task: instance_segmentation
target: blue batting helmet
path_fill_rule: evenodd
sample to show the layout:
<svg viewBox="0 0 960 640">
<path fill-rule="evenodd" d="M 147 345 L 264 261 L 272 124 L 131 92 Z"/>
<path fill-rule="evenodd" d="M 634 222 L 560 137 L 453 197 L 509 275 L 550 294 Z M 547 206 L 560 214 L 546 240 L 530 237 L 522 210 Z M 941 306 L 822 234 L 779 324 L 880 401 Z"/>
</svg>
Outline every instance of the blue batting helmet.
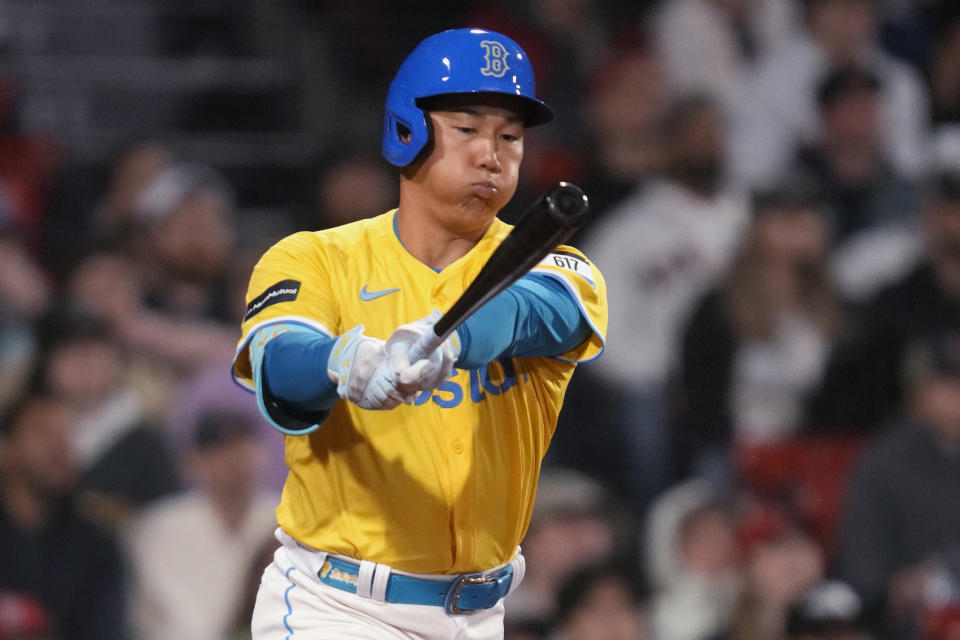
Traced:
<svg viewBox="0 0 960 640">
<path fill-rule="evenodd" d="M 503 94 L 519 97 L 526 108 L 526 127 L 549 122 L 553 117 L 552 109 L 535 97 L 533 69 L 526 54 L 516 42 L 499 33 L 478 29 L 455 29 L 437 33 L 423 40 L 403 62 L 392 82 L 387 97 L 382 152 L 388 162 L 401 167 L 410 164 L 427 144 L 430 136 L 428 117 L 418 100 L 439 95 L 485 93 Z"/>
</svg>

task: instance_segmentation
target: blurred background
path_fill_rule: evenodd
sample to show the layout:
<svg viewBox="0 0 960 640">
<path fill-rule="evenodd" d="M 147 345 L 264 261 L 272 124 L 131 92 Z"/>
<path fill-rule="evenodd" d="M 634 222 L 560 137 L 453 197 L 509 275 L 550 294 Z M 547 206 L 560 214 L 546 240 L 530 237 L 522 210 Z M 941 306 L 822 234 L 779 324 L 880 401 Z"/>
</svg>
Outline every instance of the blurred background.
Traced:
<svg viewBox="0 0 960 640">
<path fill-rule="evenodd" d="M 470 25 L 502 31 L 525 47 L 537 73 L 538 94 L 558 113 L 554 124 L 528 131 L 520 190 L 501 217 L 514 222 L 534 196 L 559 179 L 580 183 L 592 201 L 593 219 L 574 241 L 606 275 L 610 301 L 608 349 L 574 376 L 547 460 L 525 549 L 529 574 L 507 603 L 508 640 L 887 640 L 960 639 L 960 4 L 949 0 L 548 0 L 314 2 L 302 0 L 0 0 L 0 639 L 238 640 L 244 637 L 259 577 L 272 552 L 273 509 L 285 474 L 281 439 L 228 377 L 250 270 L 264 249 L 294 230 L 323 228 L 384 212 L 396 205 L 396 172 L 379 155 L 382 109 L 390 79 L 404 57 L 425 35 Z"/>
</svg>

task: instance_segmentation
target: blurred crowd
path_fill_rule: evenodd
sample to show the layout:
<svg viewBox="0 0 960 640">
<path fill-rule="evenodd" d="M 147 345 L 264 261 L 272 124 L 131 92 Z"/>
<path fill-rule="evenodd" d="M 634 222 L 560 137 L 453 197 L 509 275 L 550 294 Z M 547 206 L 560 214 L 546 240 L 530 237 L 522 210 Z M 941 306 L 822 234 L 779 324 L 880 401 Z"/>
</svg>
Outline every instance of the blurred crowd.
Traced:
<svg viewBox="0 0 960 640">
<path fill-rule="evenodd" d="M 420 38 L 445 27 L 482 26 L 507 33 L 528 51 L 537 72 L 538 94 L 558 112 L 554 125 L 528 132 L 520 191 L 501 216 L 514 222 L 537 194 L 561 178 L 581 185 L 591 200 L 592 219 L 573 241 L 605 273 L 611 319 L 605 354 L 575 374 L 543 472 L 524 552 L 529 571 L 507 603 L 507 640 L 944 640 L 960 638 L 960 5 L 952 0 L 568 0 L 394 3 L 378 1 L 198 2 L 189 23 L 157 24 L 166 53 L 185 59 L 216 53 L 242 61 L 257 45 L 242 29 L 263 13 L 283 12 L 311 45 L 299 48 L 307 104 L 323 106 L 304 116 L 317 148 L 296 184 L 219 165 L 163 131 L 143 130 L 121 145 L 102 143 L 105 163 L 83 172 L 64 133 L 39 127 L 18 94 L 23 39 L 7 38 L 0 54 L 0 640 L 239 640 L 245 637 L 260 574 L 273 549 L 274 507 L 285 476 L 282 439 L 260 416 L 253 398 L 229 379 L 250 270 L 261 252 L 288 232 L 327 227 L 382 213 L 396 204 L 395 172 L 376 153 L 382 105 L 395 66 Z M 192 122 L 216 129 L 219 101 L 196 106 Z M 257 211 L 250 193 L 272 195 L 276 217 Z M 3 9 L 22 0 L 0 0 L 0 38 L 12 31 Z M 97 1 L 106 13 L 135 0 Z"/>
</svg>

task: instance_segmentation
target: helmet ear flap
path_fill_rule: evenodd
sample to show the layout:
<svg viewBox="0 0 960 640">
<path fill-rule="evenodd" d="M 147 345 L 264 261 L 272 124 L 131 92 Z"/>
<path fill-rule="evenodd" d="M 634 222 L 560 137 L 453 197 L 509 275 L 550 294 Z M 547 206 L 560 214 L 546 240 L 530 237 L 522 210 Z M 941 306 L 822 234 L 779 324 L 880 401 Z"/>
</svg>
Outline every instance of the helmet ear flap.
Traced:
<svg viewBox="0 0 960 640">
<path fill-rule="evenodd" d="M 400 118 L 397 115 L 394 111 L 388 109 L 386 113 L 385 124 L 384 139 L 389 141 L 393 144 L 408 145 L 412 140 L 412 130 L 410 126 Z"/>
<path fill-rule="evenodd" d="M 427 156 L 432 149 L 434 136 L 432 119 L 427 111 L 423 111 L 418 106 L 414 113 L 422 118 L 422 124 L 411 122 L 399 116 L 394 110 L 388 109 L 385 116 L 385 122 L 383 143 L 384 155 L 394 164 L 398 166 L 407 166 Z"/>
<path fill-rule="evenodd" d="M 401 167 L 410 164 L 418 155 L 429 140 L 430 132 L 427 114 L 422 111 L 410 99 L 409 104 L 403 102 L 393 105 L 389 105 L 385 113 L 382 149 L 384 157 L 393 164 Z"/>
<path fill-rule="evenodd" d="M 422 147 L 413 160 L 412 163 L 416 163 L 429 156 L 433 149 L 435 140 L 434 131 L 433 120 L 430 116 L 429 111 L 424 111 L 424 119 L 426 127 L 426 138 Z"/>
</svg>

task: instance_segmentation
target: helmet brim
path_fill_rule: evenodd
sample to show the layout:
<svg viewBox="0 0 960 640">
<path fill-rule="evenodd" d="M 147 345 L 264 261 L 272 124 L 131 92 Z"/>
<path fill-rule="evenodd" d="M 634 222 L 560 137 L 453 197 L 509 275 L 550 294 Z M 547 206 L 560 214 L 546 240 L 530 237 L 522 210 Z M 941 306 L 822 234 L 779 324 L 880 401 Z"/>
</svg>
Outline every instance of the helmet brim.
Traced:
<svg viewBox="0 0 960 640">
<path fill-rule="evenodd" d="M 525 128 L 545 124 L 553 120 L 555 114 L 545 103 L 535 98 L 501 92 L 479 91 L 473 92 L 460 92 L 441 94 L 419 98 L 415 102 L 418 107 L 427 111 L 449 109 L 472 104 L 493 104 L 497 106 L 505 106 L 515 111 L 523 120 Z"/>
</svg>

